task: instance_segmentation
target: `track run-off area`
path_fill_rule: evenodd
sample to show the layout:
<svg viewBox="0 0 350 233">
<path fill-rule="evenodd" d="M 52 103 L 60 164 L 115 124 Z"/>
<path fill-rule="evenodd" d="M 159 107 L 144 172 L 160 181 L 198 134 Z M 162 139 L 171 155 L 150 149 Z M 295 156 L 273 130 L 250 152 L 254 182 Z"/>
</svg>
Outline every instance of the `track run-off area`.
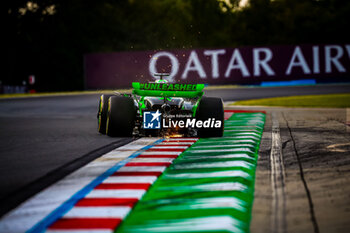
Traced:
<svg viewBox="0 0 350 233">
<path fill-rule="evenodd" d="M 130 143 L 112 150 L 70 174 L 32 197 L 5 215 L 0 221 L 0 232 L 93 232 L 97 233 L 110 232 L 249 232 L 254 195 L 254 186 L 259 147 L 265 124 L 265 114 L 261 112 L 227 110 L 225 114 L 224 136 L 220 138 L 141 138 Z"/>
</svg>

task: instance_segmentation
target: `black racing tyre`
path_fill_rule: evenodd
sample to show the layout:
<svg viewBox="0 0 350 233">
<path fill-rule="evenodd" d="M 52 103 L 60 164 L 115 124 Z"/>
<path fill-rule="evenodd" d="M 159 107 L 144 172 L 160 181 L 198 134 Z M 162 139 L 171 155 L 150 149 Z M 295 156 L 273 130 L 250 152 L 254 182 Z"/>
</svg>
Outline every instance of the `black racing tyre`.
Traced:
<svg viewBox="0 0 350 233">
<path fill-rule="evenodd" d="M 220 120 L 221 122 L 221 127 L 217 128 L 198 128 L 198 136 L 202 138 L 211 137 L 221 137 L 223 136 L 224 126 L 224 113 L 223 102 L 221 98 L 207 97 L 203 97 L 200 101 L 197 110 L 196 115 L 196 119 L 199 120 L 205 121 L 209 119 L 210 118 L 214 118 L 216 122 L 216 120 Z"/>
<path fill-rule="evenodd" d="M 136 114 L 136 110 L 133 99 L 129 97 L 119 96 L 113 96 L 109 98 L 107 118 L 106 133 L 108 136 L 115 137 L 128 137 L 132 136 L 133 131 L 135 124 Z"/>
<path fill-rule="evenodd" d="M 100 96 L 98 112 L 97 116 L 98 122 L 98 132 L 102 134 L 106 134 L 106 125 L 107 119 L 108 103 L 108 99 L 113 95 L 104 95 L 104 94 Z"/>
</svg>

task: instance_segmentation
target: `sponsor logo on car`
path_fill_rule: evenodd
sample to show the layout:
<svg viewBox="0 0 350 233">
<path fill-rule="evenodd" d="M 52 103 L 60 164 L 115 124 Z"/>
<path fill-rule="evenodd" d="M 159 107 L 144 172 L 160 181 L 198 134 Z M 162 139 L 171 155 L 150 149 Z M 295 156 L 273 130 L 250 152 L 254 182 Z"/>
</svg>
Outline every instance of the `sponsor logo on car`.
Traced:
<svg viewBox="0 0 350 233">
<path fill-rule="evenodd" d="M 168 91 L 193 91 L 197 90 L 197 84 L 177 84 L 159 83 L 140 83 L 140 89 L 145 90 L 149 90 Z"/>
<path fill-rule="evenodd" d="M 175 127 L 184 128 L 190 128 L 188 127 L 195 128 L 220 128 L 222 123 L 222 121 L 221 120 L 217 120 L 214 118 L 208 118 L 208 119 L 204 121 L 202 120 L 198 120 L 195 118 L 188 118 L 184 120 L 174 120 L 170 119 L 167 121 L 166 122 L 164 118 L 163 121 L 163 128 L 177 128 Z"/>
<path fill-rule="evenodd" d="M 161 114 L 158 109 L 157 111 L 145 111 L 143 114 L 143 125 L 144 129 L 160 129 L 161 127 Z"/>
<path fill-rule="evenodd" d="M 163 129 L 172 128 L 220 128 L 223 122 L 214 118 L 209 118 L 206 120 L 199 120 L 195 118 L 178 119 L 170 117 L 168 117 L 172 115 L 169 115 L 161 121 L 161 117 L 162 113 L 160 113 L 158 109 L 157 111 L 145 111 L 143 114 L 143 128 L 146 129 L 158 129 L 165 128 Z M 175 115 L 178 117 L 180 116 Z"/>
</svg>

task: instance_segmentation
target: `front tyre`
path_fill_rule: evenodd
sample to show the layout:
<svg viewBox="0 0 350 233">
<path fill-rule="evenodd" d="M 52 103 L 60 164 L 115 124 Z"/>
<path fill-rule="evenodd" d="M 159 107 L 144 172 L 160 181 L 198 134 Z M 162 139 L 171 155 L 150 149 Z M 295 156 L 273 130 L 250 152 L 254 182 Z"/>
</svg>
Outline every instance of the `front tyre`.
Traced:
<svg viewBox="0 0 350 233">
<path fill-rule="evenodd" d="M 196 119 L 198 120 L 205 121 L 209 119 L 213 119 L 221 121 L 221 126 L 217 128 L 214 127 L 210 128 L 198 128 L 198 136 L 202 138 L 213 137 L 221 137 L 223 136 L 224 126 L 224 113 L 223 102 L 221 98 L 207 97 L 203 97 L 200 101 L 197 110 L 196 115 Z"/>
<path fill-rule="evenodd" d="M 129 97 L 119 96 L 113 96 L 109 98 L 108 107 L 107 117 L 106 132 L 107 135 L 113 137 L 131 137 L 135 126 L 136 110 L 133 99 Z"/>
</svg>

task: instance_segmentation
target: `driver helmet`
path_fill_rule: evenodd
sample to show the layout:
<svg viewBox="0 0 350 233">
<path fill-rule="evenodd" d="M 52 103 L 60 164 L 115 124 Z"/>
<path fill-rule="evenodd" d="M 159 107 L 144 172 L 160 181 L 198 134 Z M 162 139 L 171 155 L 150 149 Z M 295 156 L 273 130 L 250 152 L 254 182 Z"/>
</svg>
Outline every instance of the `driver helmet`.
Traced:
<svg viewBox="0 0 350 233">
<path fill-rule="evenodd" d="M 154 82 L 156 83 L 168 83 L 168 81 L 163 79 L 159 79 Z"/>
</svg>

